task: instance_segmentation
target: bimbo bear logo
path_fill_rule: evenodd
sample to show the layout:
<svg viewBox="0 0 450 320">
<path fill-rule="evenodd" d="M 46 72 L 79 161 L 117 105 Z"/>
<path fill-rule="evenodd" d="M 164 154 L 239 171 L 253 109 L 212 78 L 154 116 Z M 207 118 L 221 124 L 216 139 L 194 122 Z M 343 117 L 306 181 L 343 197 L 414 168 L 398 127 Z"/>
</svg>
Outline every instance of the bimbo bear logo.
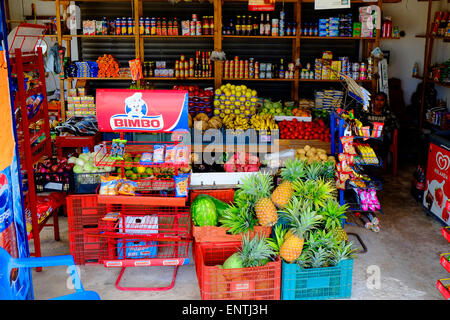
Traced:
<svg viewBox="0 0 450 320">
<path fill-rule="evenodd" d="M 137 92 L 124 100 L 125 104 L 125 110 L 126 114 L 115 115 L 111 117 L 110 123 L 112 130 L 128 130 L 151 131 L 155 131 L 162 130 L 164 124 L 162 115 L 147 115 L 150 108 L 147 104 L 142 98 L 142 92 Z"/>
<path fill-rule="evenodd" d="M 142 98 L 142 93 L 138 92 L 133 95 L 132 96 L 125 99 L 125 112 L 127 113 L 128 117 L 135 117 L 142 118 L 142 117 L 147 115 L 147 106 L 145 102 Z"/>
<path fill-rule="evenodd" d="M 444 155 L 440 152 L 437 152 L 436 157 L 436 162 L 439 169 L 443 171 L 447 171 L 450 167 L 450 160 L 449 156 Z"/>
</svg>

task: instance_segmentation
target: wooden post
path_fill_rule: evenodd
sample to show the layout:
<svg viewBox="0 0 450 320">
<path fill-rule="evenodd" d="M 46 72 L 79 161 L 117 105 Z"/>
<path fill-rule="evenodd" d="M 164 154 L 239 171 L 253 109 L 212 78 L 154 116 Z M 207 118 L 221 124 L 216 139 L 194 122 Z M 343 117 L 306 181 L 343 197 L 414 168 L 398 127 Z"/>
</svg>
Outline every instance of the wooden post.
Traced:
<svg viewBox="0 0 450 320">
<path fill-rule="evenodd" d="M 293 42 L 292 55 L 294 62 L 298 59 L 300 59 L 300 34 L 299 30 L 301 30 L 301 11 L 302 1 L 300 0 L 294 3 L 294 19 L 297 23 L 296 36 Z M 299 71 L 295 69 L 294 79 L 291 97 L 295 101 L 299 101 Z"/>
<path fill-rule="evenodd" d="M 140 34 L 139 24 L 135 25 L 137 26 L 136 30 L 137 30 L 136 34 L 138 35 L 139 41 L 139 46 L 141 62 L 143 63 L 145 60 L 144 43 L 144 39 Z M 136 23 L 140 23 L 138 21 L 140 17 L 144 17 L 143 6 L 143 1 L 141 0 L 139 1 L 138 2 L 138 19 Z"/>
<path fill-rule="evenodd" d="M 431 49 L 433 44 L 433 40 L 431 34 L 431 22 L 432 0 L 428 0 L 427 22 L 425 38 L 424 66 L 423 67 L 423 81 L 421 93 L 421 98 L 419 116 L 419 124 L 418 128 L 420 134 L 423 127 L 423 118 L 425 93 L 428 75 L 428 71 L 431 58 Z"/>
<path fill-rule="evenodd" d="M 214 0 L 214 51 L 221 52 L 222 50 L 222 0 Z M 214 61 L 214 85 L 216 89 L 222 85 L 223 71 L 223 61 Z"/>
<path fill-rule="evenodd" d="M 60 0 L 55 0 L 56 18 L 57 38 L 57 42 L 59 46 L 62 46 L 62 30 L 60 16 L 61 18 L 60 5 Z M 64 121 L 66 120 L 66 115 L 65 98 L 64 93 L 65 95 L 65 82 L 63 78 L 61 78 L 61 74 L 59 75 L 60 91 L 61 116 L 63 122 Z"/>
</svg>

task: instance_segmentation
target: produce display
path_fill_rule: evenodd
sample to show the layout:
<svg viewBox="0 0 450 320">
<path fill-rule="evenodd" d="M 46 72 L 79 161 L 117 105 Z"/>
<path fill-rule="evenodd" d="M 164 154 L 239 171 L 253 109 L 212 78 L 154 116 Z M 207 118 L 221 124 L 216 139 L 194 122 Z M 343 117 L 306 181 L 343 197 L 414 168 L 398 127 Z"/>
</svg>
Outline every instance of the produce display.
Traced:
<svg viewBox="0 0 450 320">
<path fill-rule="evenodd" d="M 307 161 L 308 163 L 317 162 L 315 161 L 322 162 L 327 162 L 329 161 L 336 162 L 336 160 L 334 156 L 328 156 L 325 150 L 321 148 L 317 148 L 307 145 L 302 148 L 300 148 L 296 149 L 296 157 L 297 159 Z"/>
<path fill-rule="evenodd" d="M 193 86 L 177 86 L 177 85 L 172 88 L 175 90 L 188 90 L 188 108 L 189 114 L 193 117 L 200 113 L 204 113 L 209 117 L 213 117 L 213 99 L 214 93 L 212 89 L 206 88 L 201 88 L 197 85 Z"/>
<path fill-rule="evenodd" d="M 218 116 L 214 116 L 210 118 L 204 113 L 199 113 L 193 117 L 189 114 L 189 120 L 191 124 L 190 127 L 195 129 L 196 130 L 205 131 L 209 129 L 218 129 L 222 128 L 223 124 L 223 120 L 219 117 Z"/>
<path fill-rule="evenodd" d="M 234 114 L 237 115 L 242 115 L 248 118 L 257 112 L 257 91 L 251 89 L 244 85 L 233 85 L 228 83 L 215 90 L 214 105 L 214 115 L 217 115 L 224 119 L 226 115 Z"/>
<path fill-rule="evenodd" d="M 98 58 L 96 62 L 97 62 L 98 68 L 98 77 L 101 78 L 118 78 L 119 76 L 119 64 L 115 58 L 112 55 L 108 54 L 104 54 L 104 55 Z"/>
<path fill-rule="evenodd" d="M 213 209 L 213 203 L 210 196 L 194 199 L 200 202 L 204 199 L 211 200 L 194 207 L 190 211 L 201 211 L 201 213 L 193 212 L 194 225 L 208 225 L 223 226 L 232 234 L 243 234 L 242 247 L 243 251 L 252 249 L 252 256 L 257 257 L 261 255 L 262 264 L 272 260 L 279 256 L 287 263 L 297 263 L 303 268 L 318 268 L 337 265 L 342 260 L 352 258 L 354 250 L 342 226 L 348 206 L 340 206 L 336 199 L 337 192 L 334 182 L 335 169 L 334 162 L 316 162 L 310 163 L 297 159 L 292 159 L 285 162 L 285 167 L 280 171 L 281 182 L 274 188 L 272 175 L 259 172 L 245 177 L 235 193 L 233 203 L 223 207 L 219 214 Z M 251 240 L 246 233 L 257 225 L 273 227 L 273 235 L 269 238 L 255 236 Z M 225 262 L 221 268 L 243 268 L 247 267 L 239 250 Z"/>
<path fill-rule="evenodd" d="M 258 172 L 261 165 L 259 158 L 255 155 L 248 153 L 241 153 L 237 152 L 232 156 L 225 162 L 224 167 L 225 172 Z"/>
<path fill-rule="evenodd" d="M 37 163 L 34 168 L 35 183 L 38 185 L 44 185 L 50 182 L 69 184 L 71 178 L 72 170 L 74 166 L 65 156 L 60 158 L 55 158 L 47 159 L 42 162 Z"/>
<path fill-rule="evenodd" d="M 278 123 L 280 134 L 280 139 L 287 139 L 316 140 L 320 140 L 326 142 L 331 142 L 331 134 L 330 130 L 326 125 L 323 119 L 316 119 L 312 122 L 308 122 L 298 121 L 295 117 L 292 121 L 284 120 Z"/>
</svg>

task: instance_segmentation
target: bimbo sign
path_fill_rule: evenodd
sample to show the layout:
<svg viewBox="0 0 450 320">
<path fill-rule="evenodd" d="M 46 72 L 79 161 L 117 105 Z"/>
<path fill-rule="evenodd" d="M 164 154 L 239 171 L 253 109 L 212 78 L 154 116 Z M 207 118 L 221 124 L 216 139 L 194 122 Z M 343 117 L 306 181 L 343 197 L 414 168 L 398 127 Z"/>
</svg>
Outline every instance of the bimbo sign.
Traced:
<svg viewBox="0 0 450 320">
<path fill-rule="evenodd" d="M 146 132 L 160 131 L 164 132 L 181 131 L 188 131 L 187 91 L 174 90 L 134 90 L 112 89 L 97 89 L 97 115 L 99 130 L 105 132 Z"/>
</svg>

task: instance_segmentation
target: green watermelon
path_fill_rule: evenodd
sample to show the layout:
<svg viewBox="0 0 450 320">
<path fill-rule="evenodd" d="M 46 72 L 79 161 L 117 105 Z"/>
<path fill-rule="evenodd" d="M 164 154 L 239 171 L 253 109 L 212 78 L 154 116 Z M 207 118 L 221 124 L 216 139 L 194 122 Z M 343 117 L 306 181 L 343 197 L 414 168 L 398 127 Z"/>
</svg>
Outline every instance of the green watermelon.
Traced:
<svg viewBox="0 0 450 320">
<path fill-rule="evenodd" d="M 218 218 L 219 219 L 222 217 L 225 211 L 229 206 L 230 205 L 216 198 L 206 194 L 199 194 L 194 201 L 198 198 L 200 197 L 203 198 L 207 198 L 213 201 L 215 205 Z"/>
<path fill-rule="evenodd" d="M 223 269 L 242 268 L 243 268 L 243 261 L 239 252 L 237 252 L 233 254 L 223 263 Z"/>
<path fill-rule="evenodd" d="M 194 226 L 217 226 L 218 222 L 218 218 L 217 211 L 214 201 L 207 197 L 202 197 L 199 194 L 194 200 L 191 205 L 191 215 Z"/>
</svg>

